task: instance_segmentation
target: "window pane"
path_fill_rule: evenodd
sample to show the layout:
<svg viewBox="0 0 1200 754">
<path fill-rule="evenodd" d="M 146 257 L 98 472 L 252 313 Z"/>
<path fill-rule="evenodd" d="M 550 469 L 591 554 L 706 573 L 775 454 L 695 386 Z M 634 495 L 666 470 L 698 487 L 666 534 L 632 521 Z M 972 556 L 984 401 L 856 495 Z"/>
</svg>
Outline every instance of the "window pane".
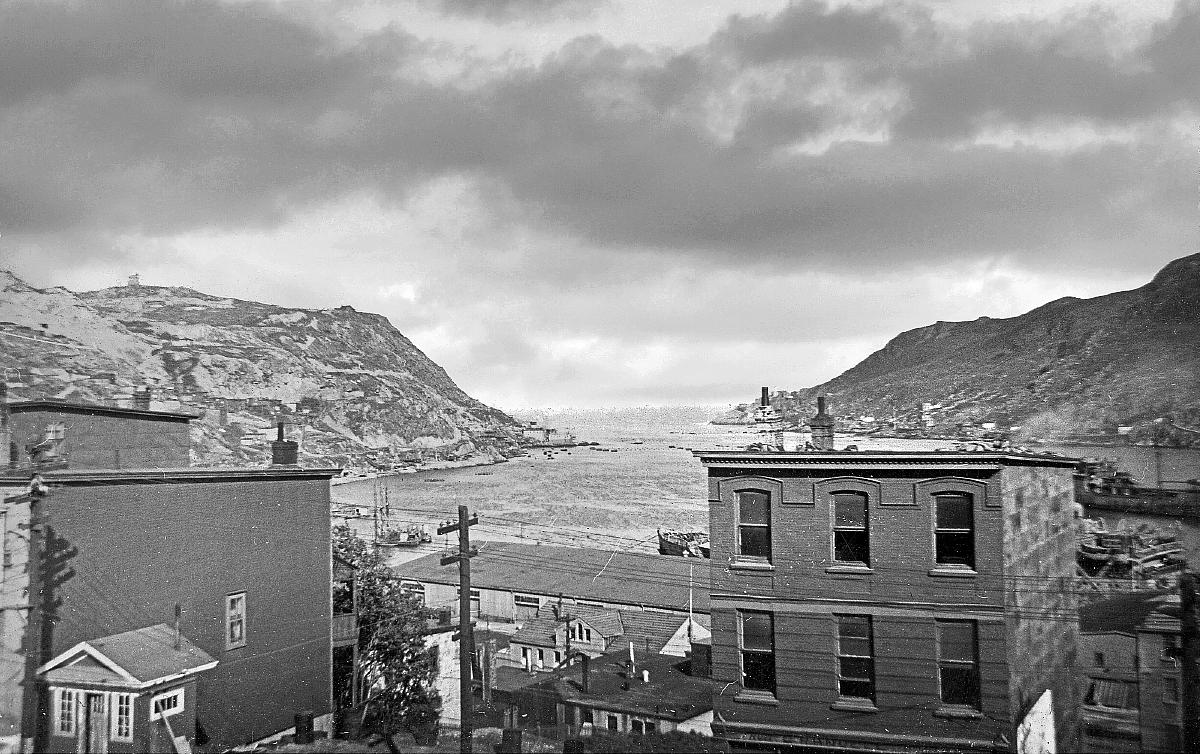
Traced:
<svg viewBox="0 0 1200 754">
<path fill-rule="evenodd" d="M 840 637 L 847 637 L 870 638 L 871 634 L 870 616 L 838 616 L 838 633 Z"/>
<path fill-rule="evenodd" d="M 942 701 L 948 704 L 964 705 L 977 707 L 979 702 L 978 675 L 974 667 L 949 666 L 940 668 L 941 680 Z"/>
<path fill-rule="evenodd" d="M 855 562 L 869 564 L 869 541 L 867 531 L 834 531 L 834 556 L 837 561 Z"/>
<path fill-rule="evenodd" d="M 834 527 L 865 528 L 867 519 L 867 495 L 860 493 L 834 493 L 835 516 Z"/>
<path fill-rule="evenodd" d="M 937 626 L 939 654 L 939 659 L 974 663 L 976 659 L 976 631 L 974 623 L 962 621 L 938 621 Z"/>
<path fill-rule="evenodd" d="M 740 554 L 750 556 L 771 557 L 771 545 L 770 528 L 765 526 L 742 526 L 740 530 Z"/>
<path fill-rule="evenodd" d="M 766 492 L 754 491 L 743 491 L 738 493 L 740 524 L 751 524 L 770 525 L 770 513 L 769 496 Z"/>
<path fill-rule="evenodd" d="M 773 616 L 768 613 L 742 612 L 742 648 L 747 649 L 769 651 L 773 651 Z"/>
<path fill-rule="evenodd" d="M 870 640 L 865 638 L 848 638 L 844 637 L 839 640 L 839 654 L 849 656 L 868 657 L 871 655 L 870 646 Z"/>
<path fill-rule="evenodd" d="M 775 670 L 774 655 L 766 652 L 742 652 L 743 686 L 747 689 L 775 691 Z"/>
<path fill-rule="evenodd" d="M 839 683 L 839 694 L 844 697 L 850 697 L 870 699 L 874 699 L 873 684 L 871 681 L 858 680 L 841 680 Z"/>
<path fill-rule="evenodd" d="M 847 679 L 870 680 L 873 674 L 873 661 L 869 658 L 865 657 L 859 658 L 850 658 L 844 657 L 839 659 L 840 675 Z"/>
<path fill-rule="evenodd" d="M 973 525 L 972 508 L 972 496 L 960 493 L 935 495 L 937 529 L 971 529 Z"/>
<path fill-rule="evenodd" d="M 969 533 L 947 533 L 939 532 L 935 534 L 936 552 L 936 562 L 940 564 L 961 565 L 973 568 L 975 564 L 973 535 Z"/>
</svg>

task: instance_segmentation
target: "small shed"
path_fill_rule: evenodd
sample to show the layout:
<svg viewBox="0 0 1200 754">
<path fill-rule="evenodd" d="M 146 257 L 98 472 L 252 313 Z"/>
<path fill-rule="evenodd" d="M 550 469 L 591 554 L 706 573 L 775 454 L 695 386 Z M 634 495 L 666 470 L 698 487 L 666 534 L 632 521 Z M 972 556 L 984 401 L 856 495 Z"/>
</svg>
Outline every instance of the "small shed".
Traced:
<svg viewBox="0 0 1200 754">
<path fill-rule="evenodd" d="M 216 666 L 217 661 L 165 623 L 81 642 L 52 659 L 36 671 L 47 692 L 48 712 L 43 743 L 47 752 L 90 752 L 97 754 L 133 752 L 190 752 L 196 730 L 197 675 Z"/>
</svg>

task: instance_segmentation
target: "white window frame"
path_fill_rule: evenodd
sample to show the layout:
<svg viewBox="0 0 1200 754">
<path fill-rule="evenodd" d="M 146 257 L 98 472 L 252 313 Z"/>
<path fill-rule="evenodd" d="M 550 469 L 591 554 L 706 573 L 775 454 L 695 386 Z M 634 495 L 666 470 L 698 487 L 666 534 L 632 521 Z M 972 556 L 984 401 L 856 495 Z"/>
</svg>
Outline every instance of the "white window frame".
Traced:
<svg viewBox="0 0 1200 754">
<path fill-rule="evenodd" d="M 181 687 L 153 696 L 150 700 L 150 720 L 153 721 L 182 713 L 185 706 L 185 687 Z M 159 703 L 167 700 L 171 700 L 176 703 L 170 708 L 162 711 L 157 710 Z"/>
<path fill-rule="evenodd" d="M 116 741 L 129 742 L 133 741 L 135 700 L 138 694 L 119 692 L 111 692 L 109 701 L 110 739 Z M 127 704 L 125 719 L 125 725 L 127 731 L 123 736 L 121 730 L 121 709 L 122 703 Z"/>
<path fill-rule="evenodd" d="M 514 607 L 540 608 L 541 602 L 540 597 L 531 595 L 514 593 L 513 597 L 514 603 Z"/>
<path fill-rule="evenodd" d="M 247 596 L 245 591 L 228 594 L 225 599 L 225 645 L 227 650 L 245 647 L 247 642 Z M 240 622 L 241 630 L 239 640 L 234 640 L 232 631 L 234 624 Z M 240 599 L 240 612 L 234 612 L 234 605 Z"/>
<path fill-rule="evenodd" d="M 52 693 L 54 717 L 53 724 L 54 734 L 60 736 L 76 736 L 78 716 L 79 691 L 74 689 L 54 687 Z M 65 699 L 69 705 L 69 716 L 63 716 L 63 705 Z"/>
</svg>

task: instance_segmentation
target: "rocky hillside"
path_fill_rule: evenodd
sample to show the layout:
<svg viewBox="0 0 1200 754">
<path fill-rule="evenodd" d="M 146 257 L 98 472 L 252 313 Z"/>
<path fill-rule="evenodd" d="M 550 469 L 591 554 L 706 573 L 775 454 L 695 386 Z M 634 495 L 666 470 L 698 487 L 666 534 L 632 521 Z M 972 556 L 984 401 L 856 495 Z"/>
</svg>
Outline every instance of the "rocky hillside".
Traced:
<svg viewBox="0 0 1200 754">
<path fill-rule="evenodd" d="M 283 415 L 292 439 L 302 440 L 302 464 L 338 464 L 356 469 L 383 468 L 418 461 L 498 458 L 514 450 L 521 435 L 514 419 L 467 396 L 450 377 L 380 315 L 361 313 L 348 306 L 330 310 L 293 309 L 208 295 L 186 288 L 127 286 L 76 294 L 62 288 L 35 289 L 11 274 L 0 270 L 0 361 L 15 398 L 49 397 L 108 402 L 128 401 L 136 387 L 151 385 L 156 408 L 203 414 L 193 427 L 193 459 L 198 464 L 259 464 L 267 462 L 275 418 Z"/>
<path fill-rule="evenodd" d="M 968 322 L 943 322 L 902 333 L 856 366 L 828 382 L 803 390 L 775 394 L 772 403 L 791 419 L 802 421 L 811 415 L 815 395 L 830 395 L 831 408 L 842 418 L 869 416 L 897 424 L 943 433 L 995 422 L 1000 431 L 1019 424 L 1018 438 L 1116 433 L 1119 426 L 1133 427 L 1133 438 L 1196 444 L 1197 436 L 1153 420 L 1162 416 L 1182 426 L 1200 427 L 1200 253 L 1171 262 L 1145 287 L 1090 299 L 1061 298 L 1018 317 L 1003 319 L 982 318 Z M 746 419 L 751 403 L 723 419 L 736 421 Z M 921 403 L 932 404 L 921 419 Z"/>
</svg>

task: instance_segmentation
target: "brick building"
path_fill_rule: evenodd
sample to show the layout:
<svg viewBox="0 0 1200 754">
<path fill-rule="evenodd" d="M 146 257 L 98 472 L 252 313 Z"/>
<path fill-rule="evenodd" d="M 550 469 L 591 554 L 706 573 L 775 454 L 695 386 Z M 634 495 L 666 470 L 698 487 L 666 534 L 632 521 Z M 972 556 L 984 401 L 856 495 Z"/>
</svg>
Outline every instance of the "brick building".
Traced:
<svg viewBox="0 0 1200 754">
<path fill-rule="evenodd" d="M 714 734 L 729 740 L 736 752 L 774 749 L 860 751 L 1012 751 L 1017 747 L 1018 727 L 1046 690 L 1051 690 L 1058 750 L 1074 750 L 1080 699 L 1072 674 L 1076 654 L 1077 606 L 1071 582 L 1075 566 L 1075 532 L 1072 510 L 1072 460 L 1023 452 L 838 452 L 827 448 L 813 452 L 695 451 L 708 470 L 712 553 L 711 611 L 713 676 L 716 688 Z"/>
<path fill-rule="evenodd" d="M 67 444 L 41 472 L 48 489 L 32 502 L 28 540 L 6 538 L 5 548 L 32 552 L 23 574 L 38 599 L 29 604 L 22 645 L 31 661 L 24 678 L 3 681 L 39 691 L 36 699 L 23 705 L 23 738 L 36 740 L 37 749 L 71 748 L 86 728 L 91 736 L 109 726 L 112 751 L 129 740 L 118 732 L 121 709 L 153 716 L 156 711 L 144 703 L 158 679 L 142 677 L 116 657 L 107 670 L 117 675 L 95 684 L 66 685 L 55 661 L 81 645 L 112 644 L 114 637 L 159 636 L 161 625 L 178 625 L 181 641 L 207 659 L 179 695 L 161 703 L 177 704 L 184 718 L 162 711 L 153 719 L 129 721 L 136 732 L 175 723 L 174 735 L 222 749 L 264 739 L 292 727 L 296 713 L 309 710 L 319 719 L 331 711 L 331 587 L 329 481 L 337 469 L 302 469 L 294 465 L 294 443 L 276 442 L 283 462 L 259 469 L 165 468 L 182 456 L 175 439 L 187 437 L 186 415 L 56 403 L 34 410 L 24 403 L 11 419 L 41 426 L 48 417 L 67 417 Z M 0 474 L 0 488 L 14 512 L 24 510 L 18 491 L 29 484 L 33 458 L 23 456 Z M 149 468 L 93 468 L 91 464 L 118 457 L 122 460 L 141 459 Z M 118 666 L 147 686 L 120 688 Z M 166 739 L 152 731 L 137 741 L 156 746 Z M 168 651 L 156 668 L 168 668 L 176 661 Z M 167 427 L 168 441 L 148 429 Z"/>
</svg>

